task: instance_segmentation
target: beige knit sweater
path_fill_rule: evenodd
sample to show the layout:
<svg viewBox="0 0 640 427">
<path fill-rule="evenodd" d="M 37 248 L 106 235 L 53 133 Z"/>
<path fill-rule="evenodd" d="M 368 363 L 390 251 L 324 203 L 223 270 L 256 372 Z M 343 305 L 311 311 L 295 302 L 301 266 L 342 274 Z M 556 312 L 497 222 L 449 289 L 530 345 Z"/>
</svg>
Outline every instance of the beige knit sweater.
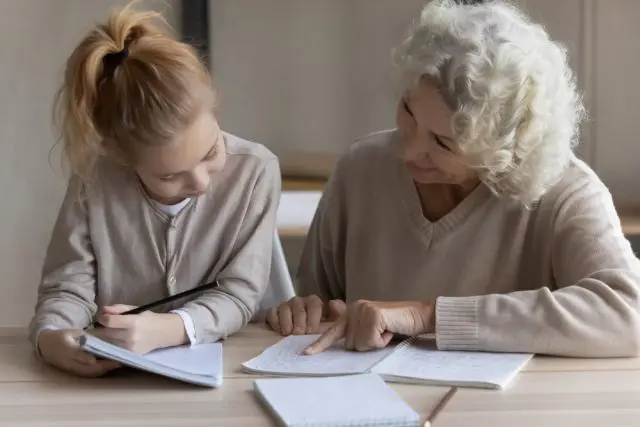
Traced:
<svg viewBox="0 0 640 427">
<path fill-rule="evenodd" d="M 368 136 L 357 142 L 341 161 L 327 186 L 309 234 L 299 267 L 298 283 L 300 295 L 317 294 L 325 300 L 339 298 L 350 302 L 358 299 L 381 300 L 436 300 L 436 336 L 439 349 L 521 352 L 590 357 L 636 356 L 640 346 L 640 264 L 623 233 L 609 191 L 585 163 L 575 158 L 563 179 L 533 210 L 510 206 L 496 197 L 482 184 L 448 215 L 434 223 L 423 218 L 420 202 L 411 179 L 392 149 L 395 131 L 385 131 Z"/>
<path fill-rule="evenodd" d="M 75 196 L 76 181 L 72 179 L 53 230 L 43 267 L 35 311 L 29 330 L 33 344 L 39 331 L 45 327 L 66 328 L 84 328 L 91 322 L 99 306 L 114 304 L 143 305 L 218 279 L 220 288 L 156 309 L 161 312 L 182 307 L 194 322 L 196 342 L 208 342 L 227 337 L 246 325 L 257 310 L 267 287 L 271 261 L 272 239 L 281 187 L 279 160 L 263 146 L 226 134 L 227 161 L 224 169 L 215 175 L 206 194 L 189 202 L 176 216 L 169 216 L 148 198 L 134 172 L 105 160 L 100 165 L 97 184 L 90 198 L 85 203 L 77 203 Z"/>
</svg>

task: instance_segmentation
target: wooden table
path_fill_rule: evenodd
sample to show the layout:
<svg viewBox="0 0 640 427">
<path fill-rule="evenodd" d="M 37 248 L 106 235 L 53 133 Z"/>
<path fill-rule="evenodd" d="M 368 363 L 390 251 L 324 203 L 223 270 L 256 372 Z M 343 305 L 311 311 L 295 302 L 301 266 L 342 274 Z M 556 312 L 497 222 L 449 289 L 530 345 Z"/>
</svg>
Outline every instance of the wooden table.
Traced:
<svg viewBox="0 0 640 427">
<path fill-rule="evenodd" d="M 0 426 L 25 427 L 57 426 L 64 427 L 140 427 L 247 426 L 255 427 L 276 425 L 262 405 L 258 403 L 252 392 L 252 380 L 259 376 L 245 373 L 238 369 L 241 363 L 257 355 L 281 337 L 260 325 L 252 325 L 224 342 L 224 360 L 225 380 L 220 389 L 201 388 L 137 371 L 125 370 L 106 378 L 92 379 L 76 378 L 44 365 L 35 358 L 22 330 L 0 330 Z M 412 385 L 393 385 L 406 401 L 425 417 L 442 399 L 449 388 Z"/>
<path fill-rule="evenodd" d="M 252 325 L 224 342 L 224 359 L 225 379 L 221 389 L 205 389 L 131 370 L 98 379 L 79 379 L 55 370 L 36 360 L 22 330 L 0 329 L 0 426 L 34 427 L 55 426 L 180 427 L 205 426 L 275 426 L 274 422 L 252 394 L 252 380 L 258 376 L 245 373 L 239 369 L 240 363 L 253 357 L 281 338 L 261 325 Z M 483 426 L 512 427 L 549 427 L 562 426 L 599 427 L 640 426 L 640 359 L 610 359 L 606 360 L 535 357 L 505 391 L 459 389 L 434 423 L 435 427 Z M 391 384 L 424 419 L 447 393 L 449 387 Z"/>
</svg>

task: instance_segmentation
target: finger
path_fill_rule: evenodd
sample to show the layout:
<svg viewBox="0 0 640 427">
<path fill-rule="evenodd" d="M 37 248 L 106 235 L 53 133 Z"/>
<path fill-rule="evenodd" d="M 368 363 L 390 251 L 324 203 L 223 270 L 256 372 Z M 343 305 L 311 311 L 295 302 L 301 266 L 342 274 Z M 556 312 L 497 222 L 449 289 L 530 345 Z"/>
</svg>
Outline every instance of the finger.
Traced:
<svg viewBox="0 0 640 427">
<path fill-rule="evenodd" d="M 103 326 L 107 328 L 122 329 L 128 329 L 132 328 L 137 318 L 137 315 L 121 315 L 113 314 L 115 315 L 108 314 L 104 314 L 99 316 L 98 320 Z"/>
<path fill-rule="evenodd" d="M 73 352 L 71 359 L 76 362 L 85 365 L 93 365 L 97 363 L 98 362 L 97 358 L 93 355 L 84 351 L 80 350 Z"/>
<path fill-rule="evenodd" d="M 88 365 L 77 363 L 70 365 L 67 369 L 81 376 L 88 377 L 98 377 L 103 375 L 110 371 L 119 367 L 120 366 L 117 362 L 109 360 L 104 360 L 102 361 L 98 361 L 94 364 Z"/>
<path fill-rule="evenodd" d="M 270 327 L 272 329 L 279 332 L 280 330 L 280 325 L 278 317 L 278 313 L 276 308 L 270 308 L 267 312 L 266 319 L 267 323 Z"/>
<path fill-rule="evenodd" d="M 318 353 L 323 351 L 329 347 L 344 336 L 345 331 L 346 327 L 346 316 L 337 321 L 315 341 L 308 347 L 302 352 L 305 354 L 310 355 Z"/>
<path fill-rule="evenodd" d="M 292 331 L 293 323 L 292 314 L 290 306 L 290 302 L 289 301 L 280 305 L 278 309 L 278 314 L 280 326 L 280 331 L 282 335 L 290 335 Z"/>
<path fill-rule="evenodd" d="M 293 326 L 293 334 L 298 335 L 306 333 L 307 318 L 307 314 L 305 306 L 305 302 L 300 298 L 294 298 L 291 302 L 291 306 Z"/>
<path fill-rule="evenodd" d="M 390 343 L 393 338 L 393 333 L 386 331 L 382 334 L 381 338 L 382 342 L 382 346 L 381 348 L 385 347 Z"/>
<path fill-rule="evenodd" d="M 77 339 L 85 333 L 81 330 L 69 330 L 64 332 L 63 337 L 64 345 L 68 347 L 68 348 L 73 348 L 77 349 L 80 347 Z"/>
<path fill-rule="evenodd" d="M 118 346 L 120 347 L 127 348 L 127 344 L 130 340 L 130 329 L 105 328 L 100 329 L 95 331 L 93 335 L 102 340 Z"/>
<path fill-rule="evenodd" d="M 323 304 L 321 299 L 317 296 L 313 296 L 306 299 L 305 303 L 307 316 L 306 334 L 316 333 L 320 327 L 320 323 L 322 319 L 323 311 Z"/>
<path fill-rule="evenodd" d="M 132 310 L 136 308 L 136 306 L 121 304 L 114 304 L 116 305 L 106 306 L 102 307 L 101 312 L 103 314 L 110 314 L 114 315 L 121 314 L 128 311 Z"/>
<path fill-rule="evenodd" d="M 328 302 L 328 306 L 327 321 L 335 321 L 346 312 L 347 307 L 344 301 L 340 300 L 332 300 Z"/>
<path fill-rule="evenodd" d="M 347 311 L 345 315 L 347 318 L 347 326 L 345 332 L 345 339 L 344 344 L 346 349 L 351 350 L 356 350 L 358 342 L 357 341 L 358 337 L 357 334 L 362 332 L 360 323 L 361 319 L 360 313 L 357 306 L 351 308 L 353 309 Z"/>
</svg>

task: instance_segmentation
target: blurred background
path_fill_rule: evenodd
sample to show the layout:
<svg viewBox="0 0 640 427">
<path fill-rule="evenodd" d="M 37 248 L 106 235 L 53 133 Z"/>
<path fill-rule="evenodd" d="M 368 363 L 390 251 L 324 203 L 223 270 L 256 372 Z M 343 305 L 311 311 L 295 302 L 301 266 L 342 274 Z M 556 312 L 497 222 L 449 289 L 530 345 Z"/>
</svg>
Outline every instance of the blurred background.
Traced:
<svg viewBox="0 0 640 427">
<path fill-rule="evenodd" d="M 279 218 L 279 229 L 292 275 L 295 271 L 305 231 L 325 180 L 337 159 L 357 136 L 393 126 L 396 97 L 390 52 L 426 1 L 422 0 L 167 0 L 140 2 L 144 6 L 163 11 L 179 36 L 199 46 L 209 63 L 221 96 L 220 122 L 226 131 L 265 144 L 281 158 L 285 192 Z M 86 31 L 113 7 L 126 2 L 118 0 L 0 0 L 0 244 L 0 326 L 25 326 L 32 313 L 43 256 L 67 180 L 59 165 L 59 151 L 52 151 L 54 136 L 51 121 L 51 104 L 67 56 Z M 637 189 L 640 146 L 636 136 L 640 90 L 636 73 L 639 68 L 640 0 L 523 0 L 518 2 L 547 27 L 552 36 L 566 44 L 591 116 L 585 126 L 579 153 L 608 185 L 625 220 L 625 230 L 633 240 L 636 232 L 636 206 L 640 206 L 640 193 Z"/>
</svg>

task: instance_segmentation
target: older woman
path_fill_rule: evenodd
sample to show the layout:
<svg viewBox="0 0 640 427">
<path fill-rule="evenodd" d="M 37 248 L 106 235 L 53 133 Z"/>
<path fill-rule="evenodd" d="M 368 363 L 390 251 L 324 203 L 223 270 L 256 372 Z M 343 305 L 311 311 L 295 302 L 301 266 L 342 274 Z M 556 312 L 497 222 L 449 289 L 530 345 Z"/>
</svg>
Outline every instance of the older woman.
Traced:
<svg viewBox="0 0 640 427">
<path fill-rule="evenodd" d="M 397 128 L 360 138 L 340 161 L 325 190 L 307 239 L 299 269 L 299 296 L 270 311 L 267 323 L 284 335 L 318 332 L 321 320 L 336 320 L 306 352 L 317 353 L 344 336 L 346 348 L 362 351 L 386 346 L 394 335 L 435 334 L 438 349 L 536 353 L 586 357 L 636 356 L 640 346 L 640 263 L 623 234 L 610 193 L 590 168 L 573 154 L 583 110 L 563 48 L 513 6 L 498 1 L 470 6 L 435 0 L 425 7 L 418 24 L 397 50 L 396 58 L 407 88 L 397 107 Z"/>
</svg>

